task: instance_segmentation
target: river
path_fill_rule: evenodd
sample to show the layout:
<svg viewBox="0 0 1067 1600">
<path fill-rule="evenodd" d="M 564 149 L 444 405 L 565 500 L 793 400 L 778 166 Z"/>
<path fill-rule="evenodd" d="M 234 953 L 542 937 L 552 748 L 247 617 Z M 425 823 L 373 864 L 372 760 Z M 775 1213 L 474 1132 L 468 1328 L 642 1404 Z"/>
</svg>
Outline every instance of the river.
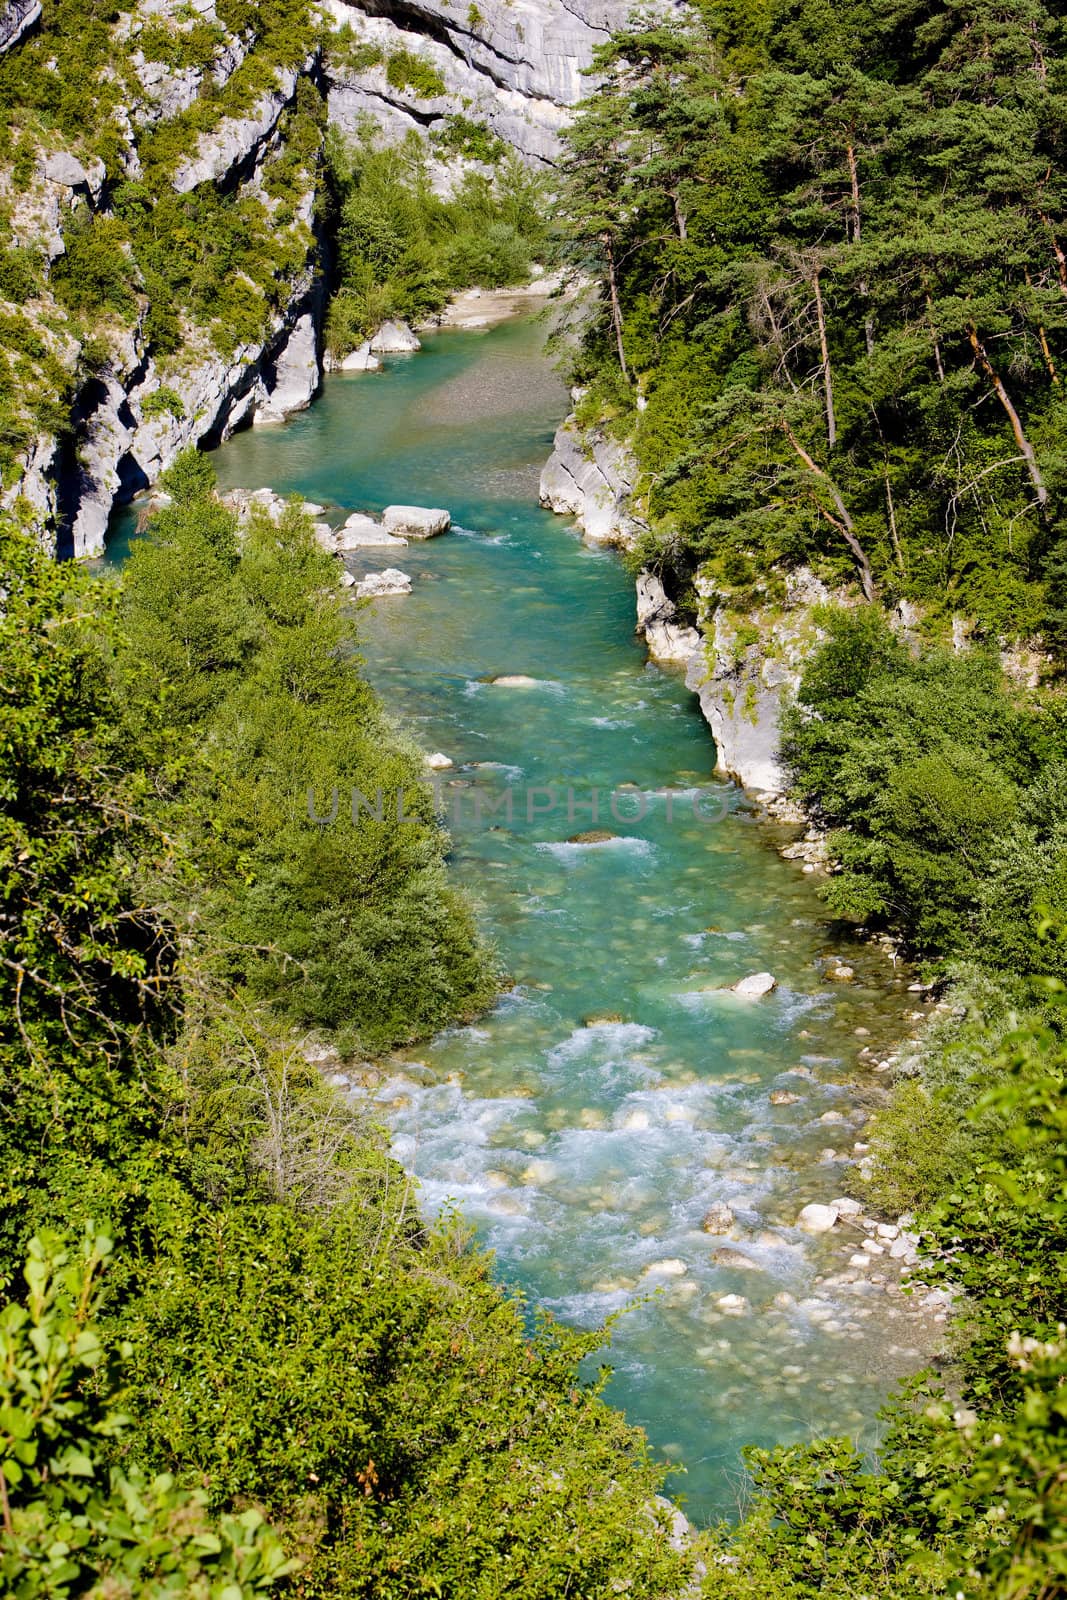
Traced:
<svg viewBox="0 0 1067 1600">
<path fill-rule="evenodd" d="M 397 502 L 449 507 L 455 531 L 405 550 L 347 558 L 353 571 L 398 565 L 415 580 L 412 595 L 379 601 L 360 620 L 367 673 L 393 714 L 426 751 L 442 751 L 455 762 L 440 791 L 452 814 L 452 873 L 471 895 L 515 985 L 490 1015 L 391 1062 L 376 1097 L 399 1158 L 419 1179 L 425 1208 L 458 1206 L 496 1254 L 498 1274 L 568 1322 L 589 1326 L 639 1300 L 614 1327 L 609 1397 L 647 1430 L 657 1450 L 687 1469 L 671 1486 L 695 1519 L 735 1511 L 744 1487 L 739 1448 L 847 1430 L 872 1443 L 876 1411 L 895 1379 L 919 1365 L 921 1330 L 889 1275 L 857 1285 L 840 1238 L 812 1239 L 794 1227 L 801 1204 L 838 1195 L 877 1080 L 870 1065 L 901 1032 L 905 982 L 878 951 L 829 926 L 812 880 L 780 857 L 739 789 L 715 779 L 712 738 L 678 676 L 650 666 L 634 633 L 634 587 L 615 554 L 588 549 L 570 524 L 537 508 L 537 479 L 567 397 L 542 355 L 539 326 L 518 320 L 484 333 L 440 332 L 418 356 L 389 360 L 384 375 L 332 376 L 315 406 L 283 428 L 242 433 L 214 456 L 223 486 L 269 486 L 326 504 L 332 518 Z M 779 979 L 773 995 L 746 1003 L 719 987 L 766 968 Z M 710 1237 L 700 1222 L 714 1201 L 727 1202 L 738 1218 L 733 1238 Z M 827 983 L 820 963 L 834 953 L 855 966 L 856 983 Z M 500 808 L 475 820 L 475 794 L 489 795 Z M 525 687 L 489 683 L 500 673 L 536 679 Z M 568 843 L 593 828 L 612 837 Z"/>
</svg>

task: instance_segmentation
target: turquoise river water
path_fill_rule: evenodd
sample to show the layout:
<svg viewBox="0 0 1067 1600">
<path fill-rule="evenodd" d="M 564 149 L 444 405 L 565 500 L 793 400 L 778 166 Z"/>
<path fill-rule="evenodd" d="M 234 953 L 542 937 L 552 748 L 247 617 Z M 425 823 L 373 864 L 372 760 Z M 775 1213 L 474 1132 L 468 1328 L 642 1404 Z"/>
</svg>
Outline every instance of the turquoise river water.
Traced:
<svg viewBox="0 0 1067 1600">
<path fill-rule="evenodd" d="M 542 355 L 539 325 L 518 320 L 486 333 L 440 332 L 419 356 L 391 359 L 383 376 L 329 377 L 319 402 L 284 428 L 242 433 L 214 455 L 223 485 L 294 491 L 327 506 L 330 519 L 399 502 L 449 507 L 455 531 L 423 545 L 346 558 L 356 573 L 397 565 L 415 580 L 412 595 L 378 601 L 361 615 L 366 670 L 394 715 L 427 752 L 442 750 L 456 763 L 440 787 L 454 837 L 453 875 L 470 892 L 515 984 L 491 1014 L 391 1063 L 375 1094 L 399 1159 L 418 1177 L 426 1209 L 457 1205 L 496 1253 L 499 1274 L 568 1322 L 589 1327 L 637 1300 L 613 1332 L 609 1395 L 684 1472 L 671 1485 L 696 1520 L 735 1510 L 744 1488 L 739 1448 L 847 1430 L 872 1443 L 877 1409 L 895 1378 L 919 1365 L 922 1330 L 893 1283 L 857 1285 L 845 1266 L 848 1242 L 809 1238 L 793 1226 L 804 1202 L 836 1195 L 877 1080 L 860 1054 L 900 1035 L 905 982 L 880 954 L 828 925 L 812 881 L 770 847 L 785 837 L 758 821 L 739 790 L 713 777 L 714 744 L 679 676 L 649 666 L 634 628 L 634 586 L 615 554 L 587 549 L 570 523 L 537 508 L 537 480 L 567 396 Z M 747 1004 L 718 987 L 767 968 L 780 980 L 773 995 Z M 700 1222 L 712 1201 L 727 1201 L 739 1219 L 732 1238 L 709 1237 Z M 856 966 L 856 984 L 828 984 L 820 963 L 834 953 Z M 499 674 L 526 674 L 535 685 L 511 688 L 486 681 Z M 499 812 L 474 819 L 476 794 L 501 803 Z M 615 836 L 598 842 L 567 842 L 597 825 Z M 793 1103 L 771 1105 L 773 1088 L 793 1091 Z M 715 1262 L 724 1246 L 741 1259 Z"/>
</svg>

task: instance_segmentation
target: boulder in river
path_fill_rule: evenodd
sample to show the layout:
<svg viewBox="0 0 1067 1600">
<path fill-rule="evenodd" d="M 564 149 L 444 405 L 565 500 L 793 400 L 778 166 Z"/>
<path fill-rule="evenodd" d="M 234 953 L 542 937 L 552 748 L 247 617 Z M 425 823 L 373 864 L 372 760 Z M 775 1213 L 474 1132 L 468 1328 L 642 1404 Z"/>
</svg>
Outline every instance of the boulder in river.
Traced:
<svg viewBox="0 0 1067 1600">
<path fill-rule="evenodd" d="M 797 1220 L 797 1226 L 807 1233 L 820 1234 L 831 1231 L 838 1221 L 838 1211 L 834 1206 L 816 1203 L 810 1203 L 801 1210 Z"/>
<path fill-rule="evenodd" d="M 354 372 L 377 371 L 381 369 L 381 362 L 377 354 L 372 352 L 371 342 L 368 340 L 347 355 L 337 365 L 339 371 L 346 372 Z"/>
<path fill-rule="evenodd" d="M 728 1234 L 735 1224 L 736 1220 L 735 1214 L 730 1206 L 724 1202 L 718 1201 L 712 1204 L 705 1213 L 701 1225 L 704 1231 L 710 1234 L 719 1236 Z"/>
<path fill-rule="evenodd" d="M 425 760 L 425 765 L 433 770 L 444 770 L 452 768 L 454 764 L 452 760 L 448 756 L 441 752 L 434 752 L 427 756 Z"/>
<path fill-rule="evenodd" d="M 843 963 L 833 963 L 825 970 L 825 976 L 832 981 L 839 982 L 852 982 L 855 977 L 855 971 L 851 966 Z"/>
<path fill-rule="evenodd" d="M 382 523 L 387 532 L 416 539 L 428 539 L 447 532 L 451 525 L 451 513 L 442 508 L 430 508 L 406 505 L 392 505 L 385 508 L 382 517 Z"/>
<path fill-rule="evenodd" d="M 406 547 L 408 541 L 391 533 L 371 517 L 362 513 L 353 513 L 336 533 L 336 546 L 338 550 L 345 551 L 368 546 L 377 547 L 387 546 Z"/>
<path fill-rule="evenodd" d="M 664 1258 L 648 1265 L 642 1273 L 642 1277 L 677 1277 L 684 1276 L 688 1270 L 686 1263 L 679 1258 Z"/>
<path fill-rule="evenodd" d="M 750 1310 L 749 1301 L 743 1296 L 736 1294 L 727 1294 L 717 1298 L 716 1305 L 720 1311 L 729 1315 L 742 1315 Z"/>
<path fill-rule="evenodd" d="M 769 1093 L 769 1103 L 776 1106 L 784 1105 L 788 1106 L 797 1103 L 801 1097 L 789 1090 L 783 1089 L 775 1089 Z"/>
<path fill-rule="evenodd" d="M 397 569 L 388 568 L 381 572 L 369 574 L 356 584 L 355 593 L 360 598 L 374 598 L 410 594 L 412 589 L 411 577 Z"/>
<path fill-rule="evenodd" d="M 377 355 L 384 354 L 412 353 L 421 350 L 421 344 L 417 336 L 405 321 L 391 320 L 384 323 L 369 341 L 369 351 Z"/>
<path fill-rule="evenodd" d="M 538 687 L 540 680 L 525 674 L 503 674 L 495 676 L 488 680 L 493 686 L 516 688 Z"/>
<path fill-rule="evenodd" d="M 568 837 L 566 842 L 570 844 L 589 845 L 610 842 L 618 836 L 607 830 L 599 829 L 594 829 L 577 833 Z"/>
<path fill-rule="evenodd" d="M 747 1256 L 743 1252 L 730 1248 L 725 1247 L 714 1250 L 711 1258 L 713 1265 L 739 1270 L 760 1270 L 759 1263 Z"/>
<path fill-rule="evenodd" d="M 746 976 L 732 986 L 732 992 L 744 998 L 760 998 L 773 991 L 777 986 L 777 980 L 770 972 L 761 972 Z"/>
</svg>

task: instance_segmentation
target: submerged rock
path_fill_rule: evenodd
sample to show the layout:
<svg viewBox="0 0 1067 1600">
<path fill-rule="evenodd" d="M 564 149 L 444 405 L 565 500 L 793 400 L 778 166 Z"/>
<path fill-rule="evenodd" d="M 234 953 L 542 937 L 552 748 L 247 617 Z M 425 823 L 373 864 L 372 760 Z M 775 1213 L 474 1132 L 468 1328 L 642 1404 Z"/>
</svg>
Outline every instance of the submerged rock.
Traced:
<svg viewBox="0 0 1067 1600">
<path fill-rule="evenodd" d="M 577 833 L 568 837 L 566 842 L 570 844 L 586 845 L 610 842 L 618 836 L 607 830 L 594 829 Z M 502 681 L 498 679 L 498 683 Z"/>
<path fill-rule="evenodd" d="M 714 1202 L 705 1213 L 701 1225 L 704 1231 L 710 1234 L 721 1236 L 729 1233 L 736 1223 L 736 1215 L 730 1206 L 724 1202 Z"/>
<path fill-rule="evenodd" d="M 679 1258 L 665 1258 L 648 1265 L 642 1273 L 642 1277 L 680 1277 L 685 1275 L 688 1270 L 686 1263 Z"/>
<path fill-rule="evenodd" d="M 338 550 L 345 551 L 370 546 L 387 546 L 406 547 L 408 541 L 389 532 L 371 517 L 361 513 L 355 513 L 349 517 L 336 534 L 336 546 Z"/>
<path fill-rule="evenodd" d="M 770 1091 L 769 1098 L 770 1103 L 777 1106 L 782 1105 L 788 1106 L 797 1103 L 801 1097 L 792 1091 L 780 1089 Z"/>
<path fill-rule="evenodd" d="M 358 582 L 355 587 L 355 593 L 360 598 L 377 598 L 411 593 L 412 585 L 410 577 L 397 569 L 388 568 L 381 572 L 370 574 Z"/>
<path fill-rule="evenodd" d="M 731 1248 L 723 1248 L 715 1249 L 711 1258 L 713 1265 L 740 1270 L 760 1270 L 759 1263 L 753 1260 L 742 1252 Z"/>
<path fill-rule="evenodd" d="M 382 523 L 387 532 L 393 534 L 403 534 L 415 539 L 428 539 L 444 533 L 451 527 L 451 513 L 441 508 L 430 508 L 402 505 L 387 506 L 382 515 Z"/>
</svg>

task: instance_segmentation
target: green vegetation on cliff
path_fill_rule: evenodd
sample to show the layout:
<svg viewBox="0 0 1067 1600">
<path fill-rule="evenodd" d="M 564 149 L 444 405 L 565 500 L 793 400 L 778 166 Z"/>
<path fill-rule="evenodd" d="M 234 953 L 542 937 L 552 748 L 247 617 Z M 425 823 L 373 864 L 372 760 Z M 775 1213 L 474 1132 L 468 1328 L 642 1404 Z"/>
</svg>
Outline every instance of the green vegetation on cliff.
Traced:
<svg viewBox="0 0 1067 1600">
<path fill-rule="evenodd" d="M 992 631 L 1059 630 L 1063 563 L 1063 368 L 1067 355 L 1067 281 L 1062 242 L 1067 164 L 1063 16 L 1038 0 L 891 1 L 770 0 L 749 8 L 707 2 L 678 22 L 617 35 L 597 59 L 606 76 L 570 132 L 563 211 L 567 258 L 603 286 L 575 374 L 589 389 L 585 410 L 613 418 L 634 437 L 655 530 L 642 554 L 683 588 L 701 559 L 735 583 L 775 562 L 812 564 L 832 581 L 855 575 L 866 589 L 972 615 Z"/>
</svg>

